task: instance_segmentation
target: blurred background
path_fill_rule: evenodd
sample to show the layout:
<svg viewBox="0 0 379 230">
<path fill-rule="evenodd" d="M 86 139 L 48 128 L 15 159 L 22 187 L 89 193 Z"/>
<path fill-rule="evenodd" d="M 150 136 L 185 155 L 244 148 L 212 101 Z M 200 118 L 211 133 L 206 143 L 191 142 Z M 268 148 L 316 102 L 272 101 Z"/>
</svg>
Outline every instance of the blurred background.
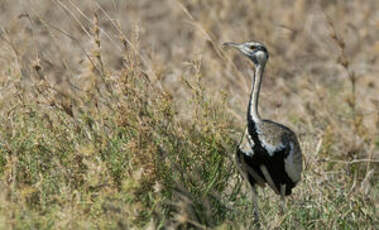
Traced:
<svg viewBox="0 0 379 230">
<path fill-rule="evenodd" d="M 283 105 L 287 108 L 298 108 L 299 104 L 313 103 L 315 98 L 305 94 L 331 87 L 342 89 L 349 87 L 349 71 L 355 73 L 356 83 L 362 86 L 356 89 L 362 109 L 369 109 L 377 98 L 376 89 L 377 81 L 375 77 L 378 55 L 378 25 L 377 4 L 374 0 L 363 3 L 338 1 L 319 1 L 315 3 L 306 0 L 273 2 L 269 1 L 247 1 L 236 3 L 225 1 L 142 1 L 42 1 L 38 3 L 26 1 L 2 1 L 1 6 L 1 26 L 14 46 L 18 48 L 19 58 L 28 63 L 49 61 L 47 80 L 63 85 L 68 81 L 86 82 L 82 75 L 85 70 L 83 66 L 94 42 L 90 38 L 95 13 L 97 15 L 102 45 L 101 49 L 105 64 L 115 70 L 120 69 L 123 55 L 120 32 L 124 34 L 133 50 L 143 57 L 148 74 L 158 79 L 165 88 L 180 98 L 184 96 L 181 90 L 180 78 L 189 73 L 188 63 L 195 61 L 201 62 L 201 73 L 208 88 L 216 92 L 225 90 L 231 93 L 234 109 L 244 111 L 250 86 L 249 64 L 236 53 L 226 53 L 221 44 L 226 41 L 241 42 L 251 40 L 261 41 L 269 48 L 270 60 L 266 72 L 262 101 L 263 114 L 271 115 L 277 111 L 270 108 Z M 6 66 L 13 62 L 14 56 L 8 45 L 2 42 L 1 66 Z M 278 89 L 290 88 L 292 93 L 277 95 Z M 336 36 L 344 41 L 342 48 L 335 39 Z M 348 62 L 347 69 L 339 63 Z M 308 90 L 304 83 L 314 88 Z M 3 74 L 9 70 L 2 68 Z M 23 78 L 31 78 L 25 73 Z"/>
</svg>

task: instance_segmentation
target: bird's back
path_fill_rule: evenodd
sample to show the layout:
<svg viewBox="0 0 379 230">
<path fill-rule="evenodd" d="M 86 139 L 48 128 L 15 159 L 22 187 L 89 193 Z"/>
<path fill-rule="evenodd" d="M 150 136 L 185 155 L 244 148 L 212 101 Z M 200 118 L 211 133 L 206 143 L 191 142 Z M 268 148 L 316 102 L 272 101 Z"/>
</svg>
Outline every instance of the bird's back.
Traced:
<svg viewBox="0 0 379 230">
<path fill-rule="evenodd" d="M 264 165 L 267 169 L 271 177 L 276 188 L 276 192 L 280 191 L 280 186 L 284 184 L 286 185 L 286 195 L 291 194 L 291 190 L 300 179 L 302 168 L 302 156 L 299 144 L 295 133 L 285 126 L 269 120 L 264 120 L 260 122 L 248 125 L 248 131 L 245 136 L 245 142 L 240 145 L 237 151 L 237 163 L 247 176 L 250 183 L 253 184 L 263 184 L 258 181 L 262 178 L 265 183 L 267 181 L 261 169 L 261 165 Z"/>
</svg>

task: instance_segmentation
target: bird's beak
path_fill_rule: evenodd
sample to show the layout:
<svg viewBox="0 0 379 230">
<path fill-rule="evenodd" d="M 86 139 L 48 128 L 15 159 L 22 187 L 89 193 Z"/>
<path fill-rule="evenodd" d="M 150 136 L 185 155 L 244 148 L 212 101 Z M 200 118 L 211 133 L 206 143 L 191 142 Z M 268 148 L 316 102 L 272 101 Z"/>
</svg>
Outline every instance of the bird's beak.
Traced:
<svg viewBox="0 0 379 230">
<path fill-rule="evenodd" d="M 241 44 L 233 42 L 227 42 L 222 45 L 229 47 L 232 47 L 238 50 L 244 54 L 248 56 L 250 56 L 249 50 L 246 49 L 243 44 Z"/>
<path fill-rule="evenodd" d="M 233 47 L 239 49 L 240 49 L 240 44 L 233 42 L 226 42 L 222 44 L 224 45 L 223 46 L 229 47 Z"/>
</svg>

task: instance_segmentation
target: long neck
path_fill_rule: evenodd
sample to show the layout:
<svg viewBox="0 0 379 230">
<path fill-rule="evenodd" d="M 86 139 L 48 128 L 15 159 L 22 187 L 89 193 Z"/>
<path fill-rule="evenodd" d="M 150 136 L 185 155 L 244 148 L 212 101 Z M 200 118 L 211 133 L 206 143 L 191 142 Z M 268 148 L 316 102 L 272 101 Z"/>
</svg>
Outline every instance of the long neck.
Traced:
<svg viewBox="0 0 379 230">
<path fill-rule="evenodd" d="M 250 95 L 249 106 L 249 117 L 256 123 L 262 122 L 258 111 L 258 103 L 262 77 L 264 70 L 264 65 L 257 65 L 255 69 L 254 76 L 254 78 L 252 82 L 252 90 Z"/>
</svg>

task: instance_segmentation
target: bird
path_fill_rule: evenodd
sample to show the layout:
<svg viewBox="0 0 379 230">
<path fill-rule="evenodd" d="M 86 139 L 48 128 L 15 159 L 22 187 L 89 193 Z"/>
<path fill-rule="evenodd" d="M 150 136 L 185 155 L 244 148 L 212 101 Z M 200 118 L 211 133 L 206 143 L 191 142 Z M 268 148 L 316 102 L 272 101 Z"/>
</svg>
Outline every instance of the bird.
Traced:
<svg viewBox="0 0 379 230">
<path fill-rule="evenodd" d="M 237 167 L 242 175 L 249 183 L 251 187 L 254 210 L 254 218 L 257 223 L 259 220 L 256 185 L 263 187 L 267 184 L 276 194 L 281 196 L 281 213 L 283 213 L 285 202 L 285 197 L 291 194 L 293 189 L 301 179 L 301 174 L 303 169 L 302 162 L 302 153 L 297 136 L 292 130 L 285 126 L 276 122 L 261 118 L 258 108 L 259 97 L 264 70 L 269 57 L 267 49 L 262 43 L 254 41 L 250 41 L 242 43 L 228 42 L 223 45 L 227 47 L 232 47 L 238 50 L 251 60 L 255 67 L 253 76 L 250 96 L 247 111 L 247 127 L 237 148 L 235 156 Z"/>
</svg>

